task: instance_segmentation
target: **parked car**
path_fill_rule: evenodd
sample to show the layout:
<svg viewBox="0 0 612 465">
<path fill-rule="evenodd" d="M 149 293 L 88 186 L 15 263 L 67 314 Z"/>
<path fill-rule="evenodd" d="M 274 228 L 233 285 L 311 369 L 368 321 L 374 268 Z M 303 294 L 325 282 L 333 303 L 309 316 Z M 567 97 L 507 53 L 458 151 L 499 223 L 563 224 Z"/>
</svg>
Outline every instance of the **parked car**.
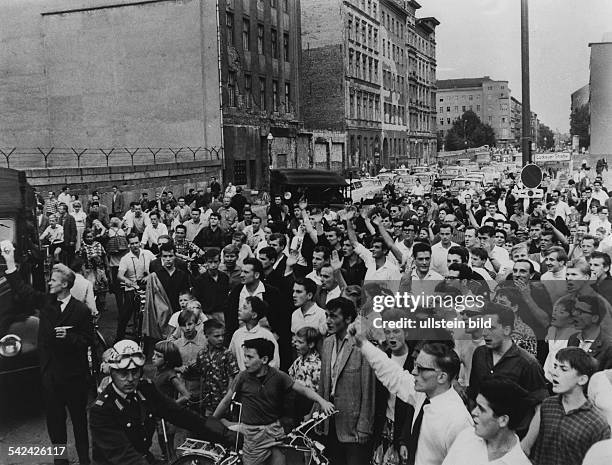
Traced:
<svg viewBox="0 0 612 465">
<path fill-rule="evenodd" d="M 360 202 L 366 199 L 371 199 L 381 194 L 385 184 L 378 178 L 362 178 L 360 179 L 352 180 L 350 186 L 350 197 L 355 202 Z"/>
<path fill-rule="evenodd" d="M 327 205 L 334 207 L 343 207 L 345 198 L 348 194 L 348 183 L 344 178 L 337 174 L 329 171 L 302 169 L 276 169 L 270 171 L 270 193 L 272 198 L 276 195 L 280 195 L 291 204 L 295 204 L 304 196 L 310 205 L 320 207 Z"/>
<path fill-rule="evenodd" d="M 455 196 L 465 187 L 465 182 L 470 182 L 471 187 L 477 190 L 484 189 L 485 184 L 483 180 L 475 177 L 458 177 L 450 181 L 449 189 L 452 195 Z"/>
</svg>

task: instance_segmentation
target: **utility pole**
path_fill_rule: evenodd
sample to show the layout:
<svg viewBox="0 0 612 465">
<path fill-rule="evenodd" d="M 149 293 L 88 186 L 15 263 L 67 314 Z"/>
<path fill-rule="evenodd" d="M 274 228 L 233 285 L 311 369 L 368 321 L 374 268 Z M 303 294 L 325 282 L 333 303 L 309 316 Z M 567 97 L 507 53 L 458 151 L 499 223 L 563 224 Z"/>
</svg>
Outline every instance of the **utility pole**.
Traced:
<svg viewBox="0 0 612 465">
<path fill-rule="evenodd" d="M 521 53 L 522 75 L 522 136 L 521 140 L 522 150 L 522 159 L 523 167 L 531 162 L 531 122 L 530 99 L 529 57 L 529 37 L 528 14 L 528 0 L 521 0 Z"/>
</svg>

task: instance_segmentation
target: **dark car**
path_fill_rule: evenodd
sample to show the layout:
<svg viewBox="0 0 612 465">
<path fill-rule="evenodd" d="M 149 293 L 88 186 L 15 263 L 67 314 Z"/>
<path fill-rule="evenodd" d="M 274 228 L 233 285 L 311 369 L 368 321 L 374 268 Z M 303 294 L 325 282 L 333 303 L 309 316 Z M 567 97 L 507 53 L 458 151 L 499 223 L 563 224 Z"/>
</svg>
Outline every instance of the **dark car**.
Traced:
<svg viewBox="0 0 612 465">
<path fill-rule="evenodd" d="M 341 176 L 333 172 L 317 170 L 297 169 L 278 169 L 271 170 L 270 179 L 270 193 L 272 198 L 277 195 L 281 196 L 286 200 L 296 204 L 302 198 L 306 198 L 309 205 L 320 207 L 327 205 L 334 207 L 342 207 L 344 204 L 344 200 L 348 195 L 347 190 L 349 186 L 345 179 Z"/>
<path fill-rule="evenodd" d="M 36 224 L 34 190 L 28 184 L 24 173 L 12 169 L 0 168 L 0 241 L 9 240 L 15 245 L 15 256 L 18 263 L 18 271 L 26 282 L 35 283 L 45 283 L 42 274 L 41 257 Z M 0 256 L 0 395 L 10 386 L 19 386 L 22 375 L 38 375 L 39 363 L 37 345 L 38 319 L 36 309 L 30 308 L 19 301 L 13 293 L 5 277 L 6 264 Z"/>
</svg>

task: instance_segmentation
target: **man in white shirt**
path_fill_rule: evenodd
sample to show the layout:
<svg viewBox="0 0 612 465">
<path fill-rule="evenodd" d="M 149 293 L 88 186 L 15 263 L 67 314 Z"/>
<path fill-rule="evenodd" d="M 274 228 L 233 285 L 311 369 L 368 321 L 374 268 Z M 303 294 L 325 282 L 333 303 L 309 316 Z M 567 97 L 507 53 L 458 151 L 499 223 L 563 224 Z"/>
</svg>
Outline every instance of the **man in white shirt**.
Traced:
<svg viewBox="0 0 612 465">
<path fill-rule="evenodd" d="M 364 283 L 371 282 L 377 282 L 395 293 L 399 288 L 399 283 L 401 276 L 397 260 L 391 261 L 388 256 L 389 249 L 384 239 L 375 237 L 372 241 L 371 249 L 367 250 L 362 244 L 358 242 L 352 220 L 354 216 L 354 211 L 349 211 L 347 215 L 347 233 L 356 254 L 364 261 L 367 271 L 364 279 Z M 383 224 L 378 224 L 379 230 L 384 229 Z M 395 247 L 395 249 L 401 260 L 401 253 Z M 387 235 L 391 241 L 390 237 L 387 232 Z"/>
<path fill-rule="evenodd" d="M 305 276 L 315 282 L 318 287 L 322 284 L 321 274 L 321 270 L 324 264 L 329 262 L 330 258 L 330 252 L 328 248 L 324 246 L 315 246 L 312 256 L 312 264 L 313 270 Z"/>
<path fill-rule="evenodd" d="M 561 200 L 561 194 L 559 190 L 556 189 L 551 192 L 551 200 L 555 205 L 555 213 L 556 217 L 560 217 L 566 223 L 568 217 L 571 212 L 569 205 L 565 201 Z"/>
<path fill-rule="evenodd" d="M 72 206 L 72 197 L 70 194 L 70 187 L 66 185 L 62 188 L 62 192 L 59 194 L 57 199 L 59 203 L 63 203 L 67 205 L 68 210 L 70 213 L 73 211 Z"/>
<path fill-rule="evenodd" d="M 413 245 L 414 263 L 412 269 L 407 269 L 402 279 L 401 287 L 402 291 L 410 292 L 415 295 L 425 295 L 423 296 L 433 295 L 435 287 L 444 280 L 444 277 L 431 269 L 431 247 L 427 244 L 418 242 Z"/>
<path fill-rule="evenodd" d="M 495 229 L 490 226 L 483 226 L 478 229 L 478 237 L 481 243 L 481 247 L 486 250 L 489 256 L 489 262 L 485 263 L 485 268 L 489 269 L 493 268 L 493 271 L 498 272 L 503 267 L 509 265 L 510 260 L 508 252 L 505 248 L 497 246 L 495 243 Z"/>
<path fill-rule="evenodd" d="M 294 304 L 296 308 L 292 315 L 291 322 L 291 331 L 294 335 L 301 329 L 305 327 L 311 327 L 319 330 L 320 334 L 325 336 L 327 332 L 327 319 L 325 310 L 317 305 L 314 300 L 317 289 L 317 285 L 310 278 L 297 278 L 294 283 L 292 296 Z"/>
<path fill-rule="evenodd" d="M 117 329 L 117 336 L 116 340 L 122 340 L 125 334 L 125 330 L 130 319 L 134 312 L 139 310 L 135 304 L 135 291 L 145 285 L 150 263 L 156 258 L 151 251 L 145 250 L 141 250 L 141 244 L 136 234 L 132 233 L 128 237 L 129 252 L 120 259 L 117 278 L 123 285 L 123 292 L 125 292 L 124 303 L 123 308 L 119 308 L 118 324 Z"/>
<path fill-rule="evenodd" d="M 504 464 L 513 465 L 531 465 L 530 461 L 522 450 L 520 441 L 515 431 L 517 425 L 525 415 L 528 408 L 527 392 L 517 384 L 503 377 L 494 376 L 482 383 L 476 401 L 476 407 L 471 411 L 475 426 L 467 428 L 458 435 L 451 447 L 442 465 Z"/>
<path fill-rule="evenodd" d="M 141 243 L 143 247 L 148 246 L 149 249 L 156 250 L 158 242 L 158 238 L 163 235 L 168 235 L 168 231 L 166 225 L 160 222 L 159 218 L 159 214 L 156 212 L 150 212 L 149 217 L 151 222 L 145 229 L 142 238 Z"/>
<path fill-rule="evenodd" d="M 453 230 L 452 226 L 448 224 L 442 224 L 439 229 L 440 242 L 434 244 L 431 248 L 431 266 L 432 270 L 445 277 L 448 273 L 448 251 L 451 247 L 460 245 L 451 241 Z"/>
<path fill-rule="evenodd" d="M 609 196 L 602 188 L 602 182 L 599 180 L 595 180 L 593 184 L 593 191 L 591 197 L 593 199 L 595 199 L 599 201 L 600 205 L 606 205 L 606 201 L 608 200 Z M 58 195 L 58 199 L 59 201 L 59 197 Z"/>
<path fill-rule="evenodd" d="M 81 274 L 83 270 L 84 261 L 78 257 L 71 263 L 70 269 L 71 268 L 75 275 L 75 279 L 73 287 L 70 290 L 70 294 L 76 299 L 86 304 L 91 311 L 92 316 L 97 317 L 99 312 L 98 312 L 94 295 L 93 284 Z"/>
<path fill-rule="evenodd" d="M 498 212 L 496 203 L 494 200 L 490 200 L 490 202 L 487 207 L 487 212 L 483 217 L 479 226 L 483 226 L 488 219 L 501 220 L 505 220 L 506 218 L 504 215 Z"/>
<path fill-rule="evenodd" d="M 261 218 L 257 216 L 253 216 L 251 225 L 246 226 L 242 232 L 246 235 L 247 238 L 246 243 L 252 250 L 256 250 L 258 245 L 261 241 L 265 241 L 265 234 L 261 226 Z"/>
<path fill-rule="evenodd" d="M 440 465 L 444 460 L 451 446 L 460 432 L 473 424 L 472 419 L 461 398 L 452 385 L 459 372 L 460 362 L 458 356 L 449 346 L 442 342 L 426 343 L 421 349 L 414 364 L 412 373 L 404 369 L 392 360 L 382 351 L 369 342 L 364 335 L 354 325 L 350 333 L 355 336 L 355 342 L 374 371 L 378 379 L 391 393 L 415 408 L 410 434 L 405 443 L 400 448 L 400 458 L 416 465 Z"/>
<path fill-rule="evenodd" d="M 540 280 L 548 292 L 553 303 L 563 296 L 567 295 L 566 274 L 566 267 L 568 259 L 567 254 L 563 248 L 558 246 L 554 246 L 545 250 L 544 253 L 545 260 L 548 270 L 542 274 Z"/>
</svg>

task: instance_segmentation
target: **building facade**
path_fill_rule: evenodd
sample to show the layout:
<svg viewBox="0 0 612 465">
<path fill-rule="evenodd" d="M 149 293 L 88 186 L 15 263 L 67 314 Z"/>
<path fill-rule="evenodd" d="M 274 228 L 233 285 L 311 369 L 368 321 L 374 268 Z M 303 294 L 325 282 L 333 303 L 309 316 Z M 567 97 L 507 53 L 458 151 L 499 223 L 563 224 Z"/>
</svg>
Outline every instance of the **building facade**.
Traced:
<svg viewBox="0 0 612 465">
<path fill-rule="evenodd" d="M 511 128 L 513 144 L 516 148 L 521 148 L 522 144 L 522 103 L 515 98 L 511 96 Z M 539 133 L 540 122 L 536 113 L 531 111 L 530 126 L 530 141 L 537 144 Z"/>
<path fill-rule="evenodd" d="M 465 111 L 471 110 L 479 117 L 482 122 L 491 126 L 495 133 L 498 147 L 513 145 L 515 140 L 512 129 L 512 111 L 511 92 L 508 85 L 508 81 L 493 81 L 488 75 L 482 78 L 468 78 L 441 80 L 437 80 L 438 129 L 444 137 L 447 131 L 451 128 L 454 121 L 462 116 Z"/>
<path fill-rule="evenodd" d="M 227 0 L 219 3 L 219 21 L 223 130 L 225 153 L 225 179 L 236 184 L 242 184 L 251 187 L 263 187 L 268 179 L 267 172 L 271 164 L 275 168 L 300 167 L 298 154 L 300 150 L 299 132 L 301 127 L 299 109 L 299 72 L 301 52 L 300 0 Z"/>
<path fill-rule="evenodd" d="M 612 81 L 609 79 L 612 72 L 612 41 L 594 43 L 588 44 L 591 50 L 590 63 L 590 143 L 589 151 L 592 157 L 604 157 L 612 154 L 612 131 L 609 130 L 612 125 Z"/>
<path fill-rule="evenodd" d="M 590 88 L 589 83 L 571 94 L 571 112 L 582 106 L 589 104 L 590 94 Z"/>
<path fill-rule="evenodd" d="M 395 0 L 312 0 L 302 14 L 302 37 L 301 114 L 306 129 L 317 135 L 315 143 L 322 145 L 338 144 L 338 134 L 345 134 L 342 164 L 342 170 L 373 172 L 382 167 L 392 168 L 402 164 L 417 164 L 423 157 L 417 158 L 419 142 L 427 139 L 429 146 L 423 153 L 435 152 L 435 125 L 424 123 L 418 132 L 416 122 L 413 144 L 410 144 L 411 118 L 417 120 L 427 112 L 428 105 L 417 106 L 417 95 L 421 89 L 424 102 L 435 92 L 435 19 L 423 20 L 421 36 L 426 38 L 428 45 L 421 48 L 423 56 L 418 55 L 415 10 L 420 7 L 416 2 Z M 423 65 L 420 82 L 418 64 L 425 61 L 434 68 L 426 77 Z M 413 96 L 413 113 L 409 112 L 411 92 Z M 411 74 L 414 79 L 413 87 L 408 86 Z M 408 44 L 414 44 L 411 52 Z"/>
</svg>

